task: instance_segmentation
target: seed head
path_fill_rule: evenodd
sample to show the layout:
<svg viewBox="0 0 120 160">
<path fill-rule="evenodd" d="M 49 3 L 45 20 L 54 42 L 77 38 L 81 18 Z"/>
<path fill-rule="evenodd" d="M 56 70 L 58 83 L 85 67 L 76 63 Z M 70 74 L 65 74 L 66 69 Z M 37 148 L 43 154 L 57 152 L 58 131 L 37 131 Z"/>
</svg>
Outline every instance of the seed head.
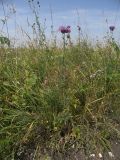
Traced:
<svg viewBox="0 0 120 160">
<path fill-rule="evenodd" d="M 77 26 L 79 32 L 81 29 L 81 27 L 79 26 Z"/>
<path fill-rule="evenodd" d="M 114 32 L 113 31 L 115 30 L 115 26 L 109 26 L 110 31 Z"/>
</svg>

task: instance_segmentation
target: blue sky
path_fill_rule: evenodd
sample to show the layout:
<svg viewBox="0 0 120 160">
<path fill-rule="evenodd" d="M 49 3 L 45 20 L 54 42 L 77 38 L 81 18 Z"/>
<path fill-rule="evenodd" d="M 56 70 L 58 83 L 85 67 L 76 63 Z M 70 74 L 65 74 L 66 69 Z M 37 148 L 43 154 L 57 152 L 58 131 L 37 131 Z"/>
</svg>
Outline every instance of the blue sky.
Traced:
<svg viewBox="0 0 120 160">
<path fill-rule="evenodd" d="M 46 19 L 46 31 L 47 37 L 50 37 L 51 15 L 50 17 L 50 6 L 51 6 L 53 14 L 53 18 L 54 28 L 57 34 L 58 27 L 61 25 L 71 25 L 72 31 L 72 36 L 75 37 L 77 36 L 77 27 L 78 23 L 79 23 L 82 29 L 83 35 L 87 35 L 92 39 L 96 39 L 96 36 L 99 40 L 100 39 L 105 36 L 105 35 L 108 30 L 108 26 L 111 25 L 115 25 L 116 27 L 115 33 L 115 37 L 119 39 L 120 31 L 120 0 L 59 0 L 61 1 L 55 0 L 40 0 L 40 8 L 39 10 L 41 23 L 44 24 L 44 20 Z M 34 17 L 31 10 L 30 9 L 28 4 L 28 0 L 3 0 L 7 15 L 7 13 L 11 5 L 13 5 L 16 9 L 16 18 L 15 15 L 11 15 L 8 19 L 8 27 L 10 36 L 12 37 L 16 36 L 21 42 L 24 38 L 21 34 L 21 28 L 27 33 L 32 36 L 30 27 L 28 27 L 27 20 L 28 20 L 30 24 L 34 23 Z M 0 19 L 4 18 L 3 10 L 2 9 L 1 0 L 0 1 Z M 4 26 L 3 30 L 5 35 L 6 33 L 6 27 Z M 0 31 L 2 27 L 2 21 L 0 24 Z M 36 2 L 38 1 L 34 0 L 35 4 L 38 3 Z M 77 13 L 79 13 L 79 17 L 78 19 Z M 107 22 L 106 24 L 106 20 L 107 18 Z"/>
</svg>

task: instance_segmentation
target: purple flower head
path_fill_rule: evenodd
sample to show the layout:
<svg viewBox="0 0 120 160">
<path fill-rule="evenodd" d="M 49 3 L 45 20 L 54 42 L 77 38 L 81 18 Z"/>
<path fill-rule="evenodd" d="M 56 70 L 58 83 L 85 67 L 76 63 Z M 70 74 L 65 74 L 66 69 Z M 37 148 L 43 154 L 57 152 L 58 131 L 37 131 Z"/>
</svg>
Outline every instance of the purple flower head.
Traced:
<svg viewBox="0 0 120 160">
<path fill-rule="evenodd" d="M 77 27 L 80 32 L 81 28 L 81 27 L 78 25 Z"/>
<path fill-rule="evenodd" d="M 71 31 L 70 26 L 64 27 L 66 26 L 60 26 L 59 29 L 60 32 L 64 34 L 66 33 L 70 33 Z"/>
<path fill-rule="evenodd" d="M 115 26 L 109 26 L 110 31 L 114 31 L 115 30 Z"/>
</svg>

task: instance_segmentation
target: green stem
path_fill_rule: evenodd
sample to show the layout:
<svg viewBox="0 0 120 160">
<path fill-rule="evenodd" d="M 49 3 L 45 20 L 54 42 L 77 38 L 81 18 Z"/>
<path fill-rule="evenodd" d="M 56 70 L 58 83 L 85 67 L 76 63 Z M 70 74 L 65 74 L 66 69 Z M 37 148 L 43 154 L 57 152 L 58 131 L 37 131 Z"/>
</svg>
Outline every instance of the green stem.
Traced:
<svg viewBox="0 0 120 160">
<path fill-rule="evenodd" d="M 63 64 L 62 69 L 62 88 L 63 100 L 64 104 L 63 104 L 65 108 L 65 92 L 64 88 L 65 78 L 65 49 L 66 45 L 65 47 L 66 43 L 65 38 L 65 34 L 63 34 L 63 61 L 62 66 Z"/>
</svg>

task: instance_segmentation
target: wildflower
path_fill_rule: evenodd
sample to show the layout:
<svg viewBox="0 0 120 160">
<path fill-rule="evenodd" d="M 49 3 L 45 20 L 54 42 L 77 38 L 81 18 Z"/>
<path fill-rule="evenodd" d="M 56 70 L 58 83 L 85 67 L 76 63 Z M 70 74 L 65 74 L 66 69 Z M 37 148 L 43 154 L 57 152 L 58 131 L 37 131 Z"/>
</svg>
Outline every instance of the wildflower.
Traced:
<svg viewBox="0 0 120 160">
<path fill-rule="evenodd" d="M 71 27 L 70 26 L 64 27 L 66 26 L 60 26 L 59 29 L 60 32 L 64 34 L 66 33 L 70 33 L 71 31 Z"/>
<path fill-rule="evenodd" d="M 114 32 L 113 31 L 115 30 L 115 26 L 109 26 L 110 31 Z"/>
<path fill-rule="evenodd" d="M 81 29 L 81 27 L 79 26 L 77 26 L 79 32 Z"/>
</svg>

